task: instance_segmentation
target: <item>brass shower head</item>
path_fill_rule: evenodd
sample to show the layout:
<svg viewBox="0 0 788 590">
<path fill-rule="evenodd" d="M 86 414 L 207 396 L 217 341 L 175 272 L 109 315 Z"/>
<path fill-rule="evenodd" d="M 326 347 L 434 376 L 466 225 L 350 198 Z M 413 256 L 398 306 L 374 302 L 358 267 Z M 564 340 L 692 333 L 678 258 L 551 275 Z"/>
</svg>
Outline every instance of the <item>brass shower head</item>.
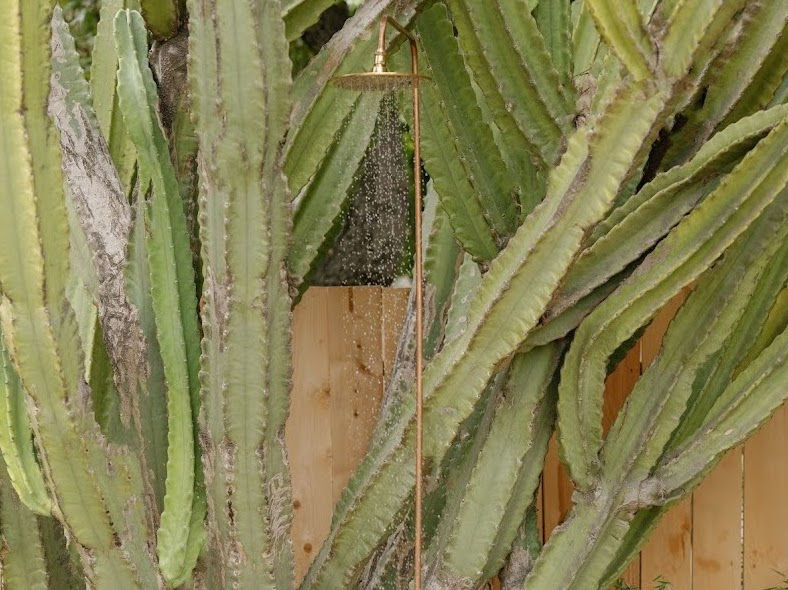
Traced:
<svg viewBox="0 0 788 590">
<path fill-rule="evenodd" d="M 418 74 L 418 62 L 416 41 L 412 34 L 394 20 L 383 17 L 380 22 L 378 42 L 374 57 L 374 65 L 371 72 L 351 73 L 332 78 L 331 83 L 343 89 L 358 91 L 380 91 L 384 92 L 417 87 L 421 81 L 430 79 Z M 411 46 L 412 66 L 412 72 L 388 72 L 386 67 L 385 31 L 387 25 L 391 25 L 408 38 Z"/>
<path fill-rule="evenodd" d="M 422 80 L 427 80 L 428 78 L 411 73 L 382 71 L 378 72 L 373 71 L 369 72 L 353 73 L 337 76 L 331 79 L 331 83 L 343 89 L 358 91 L 391 91 L 409 88 Z"/>
</svg>

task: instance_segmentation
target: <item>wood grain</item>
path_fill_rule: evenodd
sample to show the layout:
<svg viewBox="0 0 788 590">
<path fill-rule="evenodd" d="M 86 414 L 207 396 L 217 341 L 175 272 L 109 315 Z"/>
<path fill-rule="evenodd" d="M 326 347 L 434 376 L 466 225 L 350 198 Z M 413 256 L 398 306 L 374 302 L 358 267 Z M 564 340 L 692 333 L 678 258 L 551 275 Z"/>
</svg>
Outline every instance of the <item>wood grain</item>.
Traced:
<svg viewBox="0 0 788 590">
<path fill-rule="evenodd" d="M 693 493 L 692 580 L 692 590 L 740 589 L 742 573 L 742 448 L 736 448 L 729 452 L 707 478 Z"/>
<path fill-rule="evenodd" d="M 332 299 L 329 309 L 329 347 L 333 465 L 333 497 L 336 502 L 350 477 L 366 452 L 370 436 L 378 415 L 383 389 L 383 371 L 381 337 L 381 287 L 349 287 Z"/>
<path fill-rule="evenodd" d="M 306 292 L 293 314 L 293 358 L 294 368 L 290 412 L 286 428 L 286 436 L 292 480 L 294 516 L 291 535 L 293 540 L 296 580 L 300 581 L 318 548 L 328 533 L 333 505 L 333 494 L 325 492 L 332 489 L 333 467 L 331 425 L 331 396 L 328 348 L 328 305 L 330 298 L 325 291 L 313 289 Z"/>
<path fill-rule="evenodd" d="M 783 405 L 770 421 L 744 445 L 744 590 L 761 590 L 775 586 L 785 586 L 784 579 L 788 577 L 788 503 L 785 498 L 788 491 L 788 406 Z"/>
<path fill-rule="evenodd" d="M 292 533 L 295 557 L 295 578 L 299 583 L 328 532 L 334 505 L 355 469 L 366 452 L 381 404 L 385 373 L 384 358 L 393 359 L 407 304 L 408 290 L 376 287 L 309 288 L 295 310 L 293 322 L 293 354 L 294 372 L 290 414 L 286 434 L 292 476 L 294 515 Z"/>
</svg>

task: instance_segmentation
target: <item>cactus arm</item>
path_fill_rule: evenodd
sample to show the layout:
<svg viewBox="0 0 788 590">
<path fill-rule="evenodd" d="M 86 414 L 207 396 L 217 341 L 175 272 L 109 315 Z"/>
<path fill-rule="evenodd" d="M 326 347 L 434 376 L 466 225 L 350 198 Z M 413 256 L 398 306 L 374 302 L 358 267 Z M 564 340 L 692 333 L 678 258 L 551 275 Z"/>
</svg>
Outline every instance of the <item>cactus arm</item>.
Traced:
<svg viewBox="0 0 788 590">
<path fill-rule="evenodd" d="M 776 217 L 770 209 L 732 246 L 718 266 L 705 277 L 684 304 L 663 339 L 665 353 L 645 373 L 634 389 L 630 399 L 611 429 L 602 451 L 603 471 L 607 481 L 619 481 L 624 469 L 630 482 L 644 480 L 663 452 L 679 422 L 686 419 L 685 411 L 710 360 L 723 358 L 726 341 L 737 336 L 734 331 L 753 307 L 753 300 L 762 277 L 764 267 L 772 260 L 777 246 L 769 237 L 779 228 L 780 214 Z"/>
<path fill-rule="evenodd" d="M 207 547 L 214 549 L 206 555 L 206 573 L 211 586 L 223 587 L 231 583 L 225 564 L 229 563 L 229 548 L 222 540 L 231 538 L 231 523 L 225 497 L 226 483 L 230 477 L 223 452 L 226 433 L 224 413 L 226 384 L 225 377 L 226 366 L 224 333 L 227 320 L 228 290 L 226 200 L 208 196 L 219 193 L 217 179 L 200 162 L 214 162 L 218 156 L 218 138 L 222 132 L 220 111 L 216 99 L 219 94 L 218 56 L 215 49 L 216 29 L 213 3 L 192 1 L 188 5 L 189 16 L 189 80 L 198 144 L 198 206 L 199 234 L 203 267 L 203 291 L 200 309 L 203 329 L 201 364 L 201 403 L 200 420 L 202 455 L 205 473 L 208 514 Z"/>
<path fill-rule="evenodd" d="M 771 51 L 765 58 L 750 84 L 744 91 L 730 110 L 721 124 L 723 126 L 755 111 L 762 108 L 785 102 L 786 76 L 788 72 L 788 65 L 783 57 L 788 51 L 788 38 L 786 28 L 784 27 Z"/>
<path fill-rule="evenodd" d="M 762 329 L 746 357 L 741 361 L 741 366 L 746 366 L 780 333 L 788 327 L 788 286 L 784 286 L 776 298 L 774 304 L 765 321 Z"/>
<path fill-rule="evenodd" d="M 63 528 L 59 522 L 53 518 L 47 518 L 39 517 L 37 522 L 46 562 L 46 568 L 48 576 L 49 587 L 54 589 L 67 588 L 77 590 L 84 590 L 86 586 L 84 573 L 79 560 L 76 543 L 67 543 Z"/>
<path fill-rule="evenodd" d="M 642 16 L 635 0 L 628 0 L 621 2 L 613 2 L 609 0 L 587 0 L 588 9 L 595 22 L 600 34 L 625 66 L 636 81 L 652 75 L 656 65 L 656 51 L 648 34 Z"/>
<path fill-rule="evenodd" d="M 551 314 L 558 314 L 572 307 L 592 290 L 626 267 L 661 238 L 715 188 L 716 177 L 727 172 L 751 148 L 753 144 L 788 115 L 788 108 L 782 106 L 762 112 L 740 121 L 714 136 L 690 162 L 659 175 L 609 215 L 591 234 L 592 243 L 573 265 L 551 307 Z"/>
<path fill-rule="evenodd" d="M 9 590 L 48 590 L 48 581 L 44 552 L 35 515 L 29 511 L 16 495 L 9 478 L 2 458 L 0 458 L 0 571 L 2 571 L 3 587 Z"/>
<path fill-rule="evenodd" d="M 425 553 L 425 566 L 422 571 L 422 575 L 428 587 L 443 583 L 444 577 L 440 562 L 447 547 L 455 520 L 463 504 L 464 492 L 475 472 L 477 463 L 488 439 L 499 406 L 504 398 L 503 388 L 508 379 L 508 365 L 496 375 L 482 394 L 478 406 L 462 425 L 457 437 L 442 463 L 440 471 L 440 485 L 434 497 L 429 498 L 435 503 L 426 510 L 432 512 L 432 527 L 428 528 L 429 543 Z"/>
<path fill-rule="evenodd" d="M 565 83 L 569 78 L 569 73 L 560 71 L 552 57 L 552 46 L 548 44 L 548 37 L 552 40 L 552 34 L 548 36 L 541 30 L 536 19 L 525 7 L 522 0 L 503 0 L 498 2 L 501 15 L 523 66 L 551 117 L 556 121 L 564 134 L 571 130 L 571 120 L 575 113 L 575 104 L 574 85 Z M 557 3 L 550 0 L 539 4 L 537 8 L 547 10 L 546 6 Z M 568 30 L 565 38 L 557 43 L 567 42 L 563 49 L 568 52 Z M 562 36 L 561 31 L 555 31 L 558 37 Z M 559 7 L 558 11 L 564 10 Z"/>
<path fill-rule="evenodd" d="M 535 161 L 538 152 L 519 128 L 500 91 L 498 82 L 492 73 L 483 51 L 477 31 L 467 11 L 462 7 L 461 0 L 449 0 L 445 3 L 450 9 L 453 23 L 458 32 L 457 37 L 466 67 L 472 75 L 475 87 L 479 89 L 478 98 L 480 104 L 485 104 L 490 114 L 490 125 L 499 129 L 500 133 L 496 140 L 499 145 L 501 153 L 510 171 L 515 177 L 520 192 L 521 212 L 521 219 L 526 216 L 544 195 L 544 186 L 539 186 L 535 191 L 533 185 L 537 174 L 541 175 L 541 170 L 537 168 Z M 536 179 L 537 183 L 543 183 L 543 179 Z M 425 105 L 424 113 L 430 109 Z"/>
<path fill-rule="evenodd" d="M 286 37 L 287 41 L 292 41 L 300 37 L 303 32 L 317 21 L 322 13 L 328 8 L 334 4 L 336 0 L 286 0 L 282 5 L 282 17 L 284 20 L 286 28 Z"/>
<path fill-rule="evenodd" d="M 557 314 L 554 313 L 552 306 L 547 309 L 541 323 L 528 337 L 521 347 L 525 350 L 537 346 L 543 345 L 565 336 L 575 329 L 586 316 L 612 293 L 621 281 L 631 272 L 630 268 L 595 289 L 589 294 L 582 298 L 571 307 Z"/>
<path fill-rule="evenodd" d="M 541 32 L 555 68 L 558 72 L 561 83 L 565 89 L 570 90 L 574 88 L 572 77 L 571 8 L 571 3 L 564 0 L 541 0 L 534 10 L 537 23 Z"/>
<path fill-rule="evenodd" d="M 639 96 L 639 88 L 629 88 L 611 108 L 599 135 L 590 137 L 583 131 L 577 133 L 559 168 L 553 174 L 548 195 L 490 267 L 470 308 L 468 327 L 463 336 L 445 348 L 425 372 L 425 391 L 434 392 L 426 410 L 427 441 L 436 441 L 435 446 L 427 445 L 428 453 L 441 453 L 446 435 L 454 422 L 453 413 L 437 408 L 451 408 L 463 415 L 465 406 L 483 386 L 490 374 L 489 369 L 520 344 L 534 327 L 564 268 L 570 264 L 572 254 L 566 260 L 558 257 L 578 249 L 583 227 L 604 211 L 606 199 L 626 174 L 626 166 L 595 168 L 593 155 L 599 150 L 630 152 L 638 149 L 659 108 L 661 95 L 646 99 L 635 109 L 632 94 Z M 591 190 L 599 200 L 599 209 L 587 203 L 581 209 L 577 200 Z M 543 268 L 549 258 L 558 275 L 547 276 L 536 268 Z M 563 208 L 561 222 L 553 224 L 559 206 Z M 519 293 L 524 288 L 530 296 L 523 298 Z"/>
<path fill-rule="evenodd" d="M 516 357 L 511 366 L 503 400 L 499 406 L 488 435 L 484 441 L 471 475 L 464 487 L 460 502 L 455 514 L 441 516 L 442 521 L 450 521 L 444 524 L 446 540 L 445 547 L 435 558 L 436 568 L 428 584 L 428 588 L 473 587 L 480 581 L 491 548 L 494 543 L 516 485 L 523 460 L 535 441 L 535 435 L 538 429 L 534 417 L 542 414 L 537 411 L 553 378 L 560 355 L 560 346 L 553 344 Z M 532 469 L 525 487 L 529 503 L 538 482 L 538 469 Z"/>
<path fill-rule="evenodd" d="M 490 579 L 500 570 L 515 544 L 519 543 L 520 530 L 524 525 L 529 533 L 531 512 L 535 510 L 535 500 L 534 495 L 539 483 L 550 438 L 553 433 L 555 414 L 555 397 L 554 384 L 552 389 L 536 408 L 533 420 L 534 428 L 531 445 L 523 457 L 511 495 L 508 501 L 493 543 L 488 551 L 486 564 L 482 572 L 482 579 Z M 536 558 L 536 552 L 531 552 L 531 557 Z M 526 514 L 525 520 L 522 514 Z"/>
<path fill-rule="evenodd" d="M 756 355 L 760 353 L 763 347 L 756 347 L 756 341 L 766 322 L 780 291 L 788 277 L 788 244 L 785 244 L 772 258 L 762 275 L 746 310 L 741 316 L 736 327 L 732 331 L 720 353 L 709 359 L 702 371 L 706 381 L 695 387 L 687 405 L 687 409 L 678 428 L 673 433 L 667 448 L 675 447 L 680 444 L 701 425 L 726 385 L 732 381 L 740 367 L 746 367 L 750 363 L 744 360 L 750 351 Z"/>
<path fill-rule="evenodd" d="M 90 104 L 89 92 L 68 27 L 57 12 L 53 20 L 52 54 L 53 58 L 53 75 L 49 109 L 60 132 L 64 168 L 72 204 L 84 235 L 96 269 L 97 279 L 96 305 L 104 336 L 117 378 L 118 391 L 121 398 L 121 417 L 127 425 L 137 396 L 140 376 L 146 376 L 145 345 L 138 322 L 136 310 L 125 295 L 123 269 L 126 259 L 125 253 L 131 228 L 131 210 L 116 173 Z M 139 417 L 135 415 L 135 426 L 140 427 Z M 109 219 L 110 223 L 100 222 Z"/>
<path fill-rule="evenodd" d="M 146 361 L 148 372 L 146 381 L 141 384 L 142 394 L 139 400 L 141 421 L 148 464 L 153 470 L 153 487 L 157 506 L 162 506 L 165 490 L 167 451 L 167 397 L 165 379 L 160 351 L 156 333 L 155 318 L 151 296 L 150 271 L 146 248 L 145 208 L 146 204 L 140 185 L 149 185 L 146 181 L 139 179 L 135 190 L 134 217 L 127 254 L 127 262 L 125 270 L 126 292 L 130 301 L 138 311 L 140 328 L 146 343 Z"/>
<path fill-rule="evenodd" d="M 90 77 L 90 92 L 101 132 L 104 137 L 122 187 L 127 194 L 130 192 L 136 157 L 133 144 L 125 128 L 119 107 L 116 89 L 117 55 L 113 34 L 114 18 L 118 11 L 124 8 L 139 9 L 139 0 L 103 0 L 100 7 L 100 17 L 93 48 Z"/>
<path fill-rule="evenodd" d="M 27 128 L 24 112 L 44 113 L 49 89 L 49 44 L 51 15 L 49 6 L 41 5 L 38 13 L 14 2 L 7 2 L 2 9 L 14 17 L 4 20 L 2 38 L 4 59 L 0 64 L 8 88 L 0 100 L 2 169 L 0 199 L 3 210 L 11 214 L 2 216 L 0 278 L 4 295 L 0 308 L 5 341 L 18 374 L 36 409 L 31 419 L 49 489 L 56 490 L 56 503 L 52 512 L 62 520 L 80 547 L 88 579 L 98 586 L 112 581 L 119 587 L 133 587 L 141 575 L 156 571 L 149 553 L 134 565 L 115 543 L 119 537 L 111 525 L 108 507 L 101 495 L 98 480 L 107 476 L 108 458 L 103 453 L 98 463 L 91 451 L 102 439 L 84 403 L 91 393 L 84 388 L 81 348 L 73 313 L 65 298 L 65 278 L 68 274 L 68 227 L 60 173 L 60 153 L 54 129 L 47 117 L 36 117 L 35 128 Z M 113 513 L 112 520 L 123 521 L 125 515 Z M 22 72 L 36 72 L 23 82 Z M 52 234 L 43 240 L 38 235 L 44 230 Z"/>
<path fill-rule="evenodd" d="M 193 269 L 184 213 L 166 142 L 155 112 L 156 90 L 147 62 L 147 43 L 143 21 L 138 12 L 120 11 L 115 21 L 115 34 L 119 58 L 118 89 L 121 109 L 127 129 L 136 147 L 140 165 L 152 181 L 153 197 L 145 218 L 149 227 L 148 254 L 150 262 L 153 306 L 168 392 L 168 451 L 166 489 L 157 546 L 162 573 L 170 581 L 178 579 L 185 567 L 188 571 L 194 565 L 185 563 L 187 545 L 201 542 L 201 522 L 194 523 L 192 512 L 201 508 L 201 491 L 195 489 L 195 445 L 194 419 L 196 412 L 199 329 L 197 324 Z"/>
<path fill-rule="evenodd" d="M 743 440 L 764 423 L 786 399 L 785 383 L 788 376 L 788 331 L 784 331 L 726 389 L 710 412 L 711 417 L 699 430 L 698 434 L 676 451 L 676 456 L 669 459 L 654 471 L 654 479 L 659 487 L 668 494 L 676 492 L 685 493 L 687 484 L 712 466 L 715 459 Z"/>
<path fill-rule="evenodd" d="M 660 69 L 665 76 L 672 78 L 683 76 L 692 62 L 709 49 L 710 41 L 719 36 L 720 32 L 730 23 L 730 18 L 745 3 L 740 1 L 722 2 L 715 0 L 703 0 L 699 2 L 692 0 L 679 0 L 672 8 L 665 27 L 665 32 L 660 44 Z"/>
<path fill-rule="evenodd" d="M 282 146 L 288 129 L 292 100 L 291 64 L 286 34 L 287 23 L 280 18 L 281 6 L 279 1 L 265 0 L 257 4 L 259 12 L 256 20 L 262 24 L 257 31 L 258 41 L 261 47 L 265 89 L 266 141 L 263 170 L 264 188 L 270 195 L 268 229 L 270 236 L 270 252 L 266 279 L 268 347 L 269 366 L 267 379 L 265 459 L 263 465 L 263 480 L 265 485 L 267 518 L 271 531 L 271 544 L 273 555 L 273 575 L 276 588 L 290 588 L 293 584 L 293 554 L 290 536 L 290 523 L 292 519 L 292 504 L 290 475 L 285 445 L 285 425 L 290 405 L 291 365 L 291 302 L 286 277 L 286 257 L 290 245 L 291 217 L 287 180 L 283 173 L 284 155 Z"/>
<path fill-rule="evenodd" d="M 445 211 L 438 203 L 438 198 L 432 181 L 428 186 L 427 199 L 434 209 L 434 218 L 428 231 L 429 238 L 427 242 L 424 261 L 425 278 L 433 293 L 430 298 L 433 309 L 433 319 L 425 336 L 424 349 L 425 359 L 430 359 L 439 349 L 443 341 L 447 320 L 448 311 L 452 297 L 452 291 L 464 253 L 457 241 Z M 425 225 L 427 220 L 425 215 Z"/>
<path fill-rule="evenodd" d="M 783 138 L 788 132 L 788 122 L 783 121 L 747 155 L 708 198 L 679 225 L 617 290 L 585 320 L 578 330 L 563 367 L 559 399 L 559 422 L 561 449 L 577 488 L 583 490 L 591 489 L 598 466 L 596 454 L 601 445 L 601 397 L 604 385 L 606 360 L 617 346 L 653 315 L 662 303 L 702 272 L 758 217 L 765 207 L 777 197 L 788 178 L 785 171 L 786 146 Z M 703 236 L 708 238 L 700 241 L 695 236 Z"/>
<path fill-rule="evenodd" d="M 489 127 L 485 125 L 473 91 L 445 5 L 441 3 L 436 3 L 420 15 L 417 26 L 422 47 L 430 64 L 429 75 L 442 100 L 443 108 L 461 155 L 460 160 L 468 169 L 463 175 L 473 177 L 478 200 L 482 206 L 485 216 L 497 235 L 502 239 L 512 234 L 516 228 L 517 215 L 513 184 L 504 164 Z"/>
<path fill-rule="evenodd" d="M 585 74 L 589 74 L 598 55 L 601 39 L 588 6 L 586 2 L 576 3 L 572 4 L 573 15 L 577 11 L 576 20 L 572 34 L 572 43 L 573 71 L 576 77 Z"/>
<path fill-rule="evenodd" d="M 702 107 L 691 110 L 686 125 L 671 139 L 675 147 L 668 161 L 682 161 L 697 151 L 755 83 L 759 86 L 758 92 L 765 96 L 772 92 L 782 76 L 777 76 L 775 81 L 768 83 L 764 80 L 756 80 L 763 66 L 776 55 L 781 53 L 777 47 L 788 28 L 785 23 L 788 16 L 788 8 L 782 2 L 762 2 L 748 5 L 743 20 L 741 32 L 730 41 L 728 50 L 723 50 L 711 65 L 704 84 L 706 88 Z M 753 111 L 762 108 L 768 102 L 768 98 L 747 104 Z M 750 113 L 740 111 L 730 121 L 735 121 Z"/>
<path fill-rule="evenodd" d="M 462 335 L 467 326 L 467 316 L 471 302 L 479 287 L 482 277 L 479 267 L 469 256 L 465 256 L 459 269 L 457 278 L 455 282 L 447 315 L 444 344 L 450 343 Z"/>
<path fill-rule="evenodd" d="M 537 146 L 539 158 L 548 165 L 555 165 L 563 149 L 564 135 L 569 132 L 570 118 L 556 120 L 552 115 L 546 99 L 540 93 L 544 88 L 538 86 L 532 72 L 525 65 L 505 24 L 498 2 L 474 2 L 463 0 L 454 12 L 466 10 L 477 30 L 481 46 L 487 61 L 500 86 L 500 92 L 507 105 L 511 105 L 512 115 L 520 129 L 531 144 Z M 526 53 L 529 59 L 550 60 L 531 15 L 523 15 L 524 23 L 539 41 L 542 49 L 532 56 Z"/>
<path fill-rule="evenodd" d="M 435 87 L 426 86 L 422 89 L 423 113 L 423 123 L 422 152 L 426 167 L 430 174 L 443 208 L 457 238 L 465 250 L 478 259 L 489 260 L 494 257 L 498 249 L 478 198 L 463 168 L 460 158 L 460 149 L 453 135 L 444 111 L 444 106 Z"/>
<path fill-rule="evenodd" d="M 181 9 L 181 0 L 139 0 L 141 11 L 147 27 L 156 39 L 167 39 L 175 35 L 180 25 Z"/>
<path fill-rule="evenodd" d="M 470 412 L 497 365 L 522 342 L 541 316 L 550 296 L 580 245 L 583 227 L 594 224 L 603 216 L 627 170 L 627 166 L 601 166 L 593 153 L 620 154 L 624 162 L 638 150 L 661 106 L 663 98 L 660 94 L 644 98 L 639 87 L 624 92 L 605 118 L 608 123 L 589 139 L 587 131 L 579 131 L 572 141 L 561 165 L 553 175 L 548 195 L 491 265 L 470 307 L 468 327 L 461 337 L 449 344 L 431 361 L 425 372 L 425 453 L 435 462 L 440 462 L 459 424 Z M 412 400 L 407 396 L 402 400 L 388 437 L 371 450 L 376 457 L 389 457 L 379 470 L 367 462 L 352 483 L 352 489 L 339 503 L 330 534 L 308 574 L 302 587 L 333 587 L 344 584 L 381 538 L 385 522 L 402 509 L 413 487 L 413 465 L 408 459 L 413 445 L 412 430 L 406 430 L 413 413 Z M 560 266 L 554 275 L 545 276 L 541 271 L 549 258 L 553 267 Z M 556 223 L 553 217 L 559 205 L 562 210 L 561 221 Z M 365 489 L 363 499 L 356 496 Z"/>
<path fill-rule="evenodd" d="M 2 330 L 0 330 L 0 451 L 4 460 L 8 479 L 21 501 L 29 510 L 42 515 L 49 515 L 52 505 L 47 493 L 43 475 L 36 459 L 33 447 L 32 433 L 25 405 L 25 395 L 18 377 L 14 371 L 2 340 Z"/>
<path fill-rule="evenodd" d="M 611 567 L 620 568 L 640 541 L 628 528 L 633 515 L 639 508 L 662 500 L 658 481 L 653 483 L 648 477 L 671 433 L 680 419 L 697 377 L 707 360 L 713 357 L 747 313 L 751 296 L 765 267 L 769 264 L 777 245 L 769 238 L 785 212 L 776 204 L 736 242 L 721 264 L 705 275 L 673 321 L 666 335 L 663 352 L 641 378 L 609 433 L 602 455 L 604 473 L 594 493 L 576 495 L 575 518 L 570 518 L 545 547 L 527 587 L 544 588 L 556 583 L 568 588 L 597 588 L 601 579 L 609 577 Z M 659 511 L 648 510 L 634 520 L 637 531 L 644 532 L 654 523 Z M 581 545 L 572 544 L 571 538 L 593 533 L 594 542 Z M 588 521 L 582 516 L 589 510 L 597 513 L 597 519 Z M 571 564 L 559 573 L 555 568 L 559 563 Z M 699 324 L 704 326 L 705 330 L 696 330 Z"/>
<path fill-rule="evenodd" d="M 658 193 L 668 188 L 673 184 L 686 182 L 686 178 L 702 178 L 716 174 L 722 171 L 728 172 L 727 166 L 738 161 L 741 155 L 750 149 L 755 141 L 759 140 L 783 119 L 788 113 L 786 106 L 779 105 L 739 120 L 717 133 L 703 145 L 690 161 L 658 175 L 623 204 L 612 211 L 591 233 L 591 242 L 595 243 L 606 235 L 624 219 Z"/>
</svg>

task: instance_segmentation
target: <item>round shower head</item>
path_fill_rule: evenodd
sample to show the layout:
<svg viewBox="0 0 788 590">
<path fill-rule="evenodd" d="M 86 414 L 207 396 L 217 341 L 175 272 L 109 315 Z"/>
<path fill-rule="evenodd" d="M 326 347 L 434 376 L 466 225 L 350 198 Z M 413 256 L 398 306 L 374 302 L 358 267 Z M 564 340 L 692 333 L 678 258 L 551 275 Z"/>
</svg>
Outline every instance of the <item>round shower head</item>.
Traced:
<svg viewBox="0 0 788 590">
<path fill-rule="evenodd" d="M 384 91 L 384 92 L 410 88 L 424 80 L 428 80 L 428 78 L 409 73 L 395 72 L 372 72 L 354 73 L 337 76 L 331 79 L 331 82 L 337 86 L 344 89 L 358 91 Z"/>
</svg>

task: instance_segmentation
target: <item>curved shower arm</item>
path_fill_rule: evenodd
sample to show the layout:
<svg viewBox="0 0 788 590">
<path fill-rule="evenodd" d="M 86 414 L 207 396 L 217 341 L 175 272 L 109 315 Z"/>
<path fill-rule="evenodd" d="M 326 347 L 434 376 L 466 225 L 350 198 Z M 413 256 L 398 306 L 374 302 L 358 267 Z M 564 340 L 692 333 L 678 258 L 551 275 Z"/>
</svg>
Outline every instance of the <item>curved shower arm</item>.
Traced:
<svg viewBox="0 0 788 590">
<path fill-rule="evenodd" d="M 419 72 L 418 59 L 418 49 L 415 36 L 397 21 L 386 16 L 380 18 L 378 37 L 378 43 L 375 55 L 375 60 L 373 68 L 373 72 L 378 73 L 386 72 L 386 60 L 387 54 L 385 44 L 385 35 L 387 27 L 389 24 L 396 30 L 405 36 L 409 41 L 411 53 L 411 65 L 413 74 L 417 76 Z"/>
</svg>

